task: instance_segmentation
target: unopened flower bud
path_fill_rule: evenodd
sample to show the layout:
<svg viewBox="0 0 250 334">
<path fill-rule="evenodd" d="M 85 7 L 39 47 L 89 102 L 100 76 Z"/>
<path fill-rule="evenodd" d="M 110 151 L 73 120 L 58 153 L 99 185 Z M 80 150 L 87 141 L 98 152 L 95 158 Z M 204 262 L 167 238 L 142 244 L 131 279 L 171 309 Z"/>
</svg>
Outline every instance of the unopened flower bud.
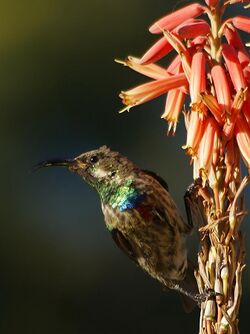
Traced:
<svg viewBox="0 0 250 334">
<path fill-rule="evenodd" d="M 214 301 L 215 300 L 208 300 L 206 304 L 205 310 L 205 314 L 204 314 L 206 319 L 209 320 L 214 320 L 216 315 L 216 305 Z"/>
</svg>

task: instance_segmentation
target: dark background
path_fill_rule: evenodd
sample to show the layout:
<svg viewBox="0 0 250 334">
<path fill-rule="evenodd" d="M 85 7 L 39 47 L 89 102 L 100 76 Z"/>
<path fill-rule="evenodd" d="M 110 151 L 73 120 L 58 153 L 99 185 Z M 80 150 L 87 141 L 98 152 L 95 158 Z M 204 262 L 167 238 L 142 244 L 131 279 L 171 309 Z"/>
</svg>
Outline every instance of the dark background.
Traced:
<svg viewBox="0 0 250 334">
<path fill-rule="evenodd" d="M 0 278 L 0 331 L 4 334 L 50 334 L 54 333 L 119 334 L 183 332 L 196 333 L 198 326 L 198 310 L 190 315 L 184 313 L 177 294 L 164 292 L 160 286 L 140 270 L 117 249 L 105 228 L 97 194 L 74 175 L 62 169 L 42 170 L 33 174 L 28 172 L 34 164 L 44 159 L 60 157 L 71 157 L 104 144 L 122 152 L 142 167 L 156 171 L 166 179 L 179 206 L 183 211 L 182 196 L 192 177 L 188 159 L 181 148 L 185 141 L 183 122 L 179 125 L 176 138 L 166 137 L 167 125 L 160 118 L 164 103 L 164 97 L 132 110 L 130 114 L 118 114 L 121 104 L 117 96 L 120 90 L 129 88 L 146 80 L 113 62 L 114 57 L 123 58 L 128 54 L 141 55 L 155 38 L 147 32 L 149 24 L 175 6 L 175 1 L 151 0 L 104 1 L 100 0 L 21 0 L 9 1 L 1 0 L 0 5 L 0 101 L 1 129 L 0 133 L 1 169 Z M 243 302 L 241 310 L 241 331 L 245 331 L 248 322 L 246 305 L 249 298 L 249 285 L 245 284 Z M 245 271 L 245 282 L 249 282 L 249 272 Z"/>
</svg>

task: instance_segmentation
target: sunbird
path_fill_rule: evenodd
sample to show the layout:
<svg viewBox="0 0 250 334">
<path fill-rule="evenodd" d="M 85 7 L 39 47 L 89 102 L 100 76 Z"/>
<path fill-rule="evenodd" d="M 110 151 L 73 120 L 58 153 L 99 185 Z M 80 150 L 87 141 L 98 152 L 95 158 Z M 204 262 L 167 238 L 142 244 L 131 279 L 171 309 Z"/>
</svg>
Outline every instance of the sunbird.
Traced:
<svg viewBox="0 0 250 334">
<path fill-rule="evenodd" d="M 188 259 L 187 254 L 186 239 L 193 226 L 190 207 L 193 203 L 189 191 L 185 194 L 188 223 L 185 222 L 169 192 L 167 183 L 154 172 L 142 170 L 127 158 L 118 152 L 114 152 L 105 145 L 97 149 L 84 153 L 72 159 L 44 161 L 38 164 L 36 168 L 58 166 L 65 167 L 69 170 L 76 173 L 86 182 L 96 190 L 100 198 L 106 226 L 116 244 L 127 256 L 152 277 L 157 280 L 165 287 L 179 291 L 182 295 L 184 307 L 188 312 L 194 307 L 195 303 L 199 304 L 207 296 L 198 293 L 197 285 L 194 275 L 194 266 Z"/>
</svg>

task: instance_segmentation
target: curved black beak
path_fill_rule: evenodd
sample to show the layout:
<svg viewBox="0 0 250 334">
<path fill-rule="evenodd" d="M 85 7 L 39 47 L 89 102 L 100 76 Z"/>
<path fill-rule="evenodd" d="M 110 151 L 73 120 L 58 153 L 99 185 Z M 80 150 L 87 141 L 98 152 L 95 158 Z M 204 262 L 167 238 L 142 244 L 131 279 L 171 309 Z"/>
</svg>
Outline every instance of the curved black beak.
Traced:
<svg viewBox="0 0 250 334">
<path fill-rule="evenodd" d="M 75 159 L 65 159 L 59 160 L 61 159 L 57 159 L 55 160 L 47 160 L 39 163 L 32 168 L 33 173 L 34 172 L 41 168 L 48 167 L 60 166 L 61 167 L 68 167 L 72 166 L 75 162 Z"/>
</svg>

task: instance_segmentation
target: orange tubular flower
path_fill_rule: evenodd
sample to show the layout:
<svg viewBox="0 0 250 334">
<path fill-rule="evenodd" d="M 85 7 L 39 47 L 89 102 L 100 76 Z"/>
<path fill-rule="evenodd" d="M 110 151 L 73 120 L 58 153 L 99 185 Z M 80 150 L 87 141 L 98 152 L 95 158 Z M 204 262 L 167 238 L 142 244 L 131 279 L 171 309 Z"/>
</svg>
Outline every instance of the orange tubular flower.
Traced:
<svg viewBox="0 0 250 334">
<path fill-rule="evenodd" d="M 124 65 L 129 67 L 135 71 L 137 72 L 153 79 L 163 79 L 169 77 L 169 75 L 165 69 L 155 64 L 143 65 L 140 64 L 140 59 L 130 56 L 128 56 L 128 57 L 125 61 L 115 60 L 116 62 Z"/>
<path fill-rule="evenodd" d="M 221 144 L 221 140 L 219 134 L 220 136 L 219 128 L 218 124 L 216 124 L 217 128 L 217 130 L 214 136 L 213 149 L 212 164 L 216 170 L 216 167 L 218 164 L 220 154 Z"/>
<path fill-rule="evenodd" d="M 236 91 L 246 88 L 246 83 L 242 69 L 235 50 L 231 45 L 223 44 L 222 47 L 222 54 L 227 66 L 232 82 Z"/>
<path fill-rule="evenodd" d="M 230 114 L 231 106 L 231 94 L 230 89 L 228 83 L 228 79 L 225 73 L 224 68 L 220 65 L 215 65 L 211 70 L 211 74 L 213 81 L 216 94 L 217 100 L 222 110 L 222 115 L 226 114 L 225 113 L 229 115 Z"/>
<path fill-rule="evenodd" d="M 224 123 L 224 118 L 223 116 L 224 112 L 214 96 L 204 93 L 200 93 L 202 101 L 207 107 L 213 115 L 216 120 L 218 123 L 218 124 L 222 126 Z"/>
<path fill-rule="evenodd" d="M 248 85 L 248 89 L 250 86 L 250 67 L 248 66 L 246 66 L 243 71 L 243 73 Z"/>
<path fill-rule="evenodd" d="M 125 92 L 123 92 L 119 95 L 126 107 L 119 112 L 129 111 L 131 107 L 142 104 L 163 94 L 173 89 L 178 88 L 187 84 L 186 76 L 183 74 L 179 74 L 168 78 L 152 81 L 137 87 Z"/>
<path fill-rule="evenodd" d="M 226 149 L 225 156 L 226 172 L 225 180 L 224 182 L 226 187 L 232 179 L 234 167 L 235 161 L 235 140 L 233 137 L 227 144 Z"/>
<path fill-rule="evenodd" d="M 200 36 L 206 35 L 210 33 L 210 27 L 206 21 L 202 20 L 197 20 L 191 19 L 186 22 L 175 29 L 175 32 L 183 38 L 188 39 L 192 39 L 197 37 Z"/>
<path fill-rule="evenodd" d="M 190 113 L 189 122 L 187 130 L 187 139 L 186 143 L 182 148 L 186 150 L 186 154 L 189 155 L 194 156 L 198 153 L 197 152 L 199 146 L 199 143 L 203 133 L 203 124 L 204 124 L 203 120 L 199 117 L 199 113 L 195 111 L 191 111 Z"/>
<path fill-rule="evenodd" d="M 233 18 L 232 17 L 232 22 L 236 28 L 244 31 L 250 33 L 250 19 L 249 17 L 241 16 L 237 16 Z"/>
<path fill-rule="evenodd" d="M 248 94 L 248 96 L 246 100 L 243 105 L 242 109 L 243 115 L 244 115 L 247 122 L 250 127 L 250 94 Z"/>
<path fill-rule="evenodd" d="M 155 62 L 162 58 L 170 52 L 173 48 L 171 44 L 169 43 L 165 37 L 163 37 L 157 41 L 141 58 L 139 62 L 141 65 L 145 65 L 150 63 Z"/>
<path fill-rule="evenodd" d="M 192 39 L 202 35 L 206 35 L 210 32 L 210 28 L 207 22 L 203 20 L 197 20 L 191 19 L 179 25 L 172 31 L 172 35 L 176 37 L 180 41 L 185 38 L 186 39 Z M 173 50 L 173 42 L 169 42 L 169 41 L 165 35 L 155 43 L 152 46 L 140 59 L 140 64 L 147 64 L 152 62 L 156 62 L 165 56 L 171 51 Z"/>
<path fill-rule="evenodd" d="M 211 165 L 213 156 L 214 146 L 214 142 L 217 137 L 219 130 L 218 126 L 216 122 L 213 117 L 209 117 L 204 121 L 203 132 L 200 145 L 199 146 L 198 156 L 200 173 L 206 179 L 208 175 Z"/>
<path fill-rule="evenodd" d="M 198 52 L 193 55 L 191 68 L 190 89 L 191 102 L 193 106 L 201 101 L 201 97 L 200 93 L 202 93 L 206 91 L 206 72 L 205 74 L 206 58 L 203 52 Z"/>
<path fill-rule="evenodd" d="M 162 114 L 161 118 L 166 119 L 169 125 L 168 133 L 168 135 L 172 129 L 172 131 L 174 136 L 179 116 L 179 115 L 183 106 L 185 98 L 185 93 L 177 89 L 168 92 L 167 98 L 166 101 L 164 113 Z"/>
<path fill-rule="evenodd" d="M 228 140 L 227 141 L 231 139 L 234 133 L 234 128 L 236 120 L 243 106 L 244 101 L 245 97 L 245 91 L 243 90 L 241 90 L 235 95 L 234 100 L 232 105 L 231 114 L 229 118 L 223 127 L 223 132 L 222 134 L 224 139 Z"/>
<path fill-rule="evenodd" d="M 173 29 L 185 21 L 191 18 L 194 18 L 200 15 L 204 12 L 204 7 L 202 6 L 198 3 L 193 3 L 174 12 L 162 18 L 154 23 L 149 29 L 150 33 L 157 34 L 162 33 L 162 29 L 167 30 L 171 30 Z"/>
<path fill-rule="evenodd" d="M 165 31 L 165 29 L 163 32 L 164 36 L 169 42 L 181 57 L 183 70 L 185 73 L 188 80 L 189 81 L 190 80 L 191 62 L 191 57 L 189 52 L 185 45 L 183 44 L 181 40 L 177 35 L 173 34 L 169 31 Z"/>
<path fill-rule="evenodd" d="M 241 115 L 239 115 L 236 121 L 235 128 L 235 134 L 238 146 L 240 150 L 242 156 L 247 167 L 248 168 L 250 168 L 250 149 L 249 151 L 250 143 L 250 129 L 244 119 Z"/>
<path fill-rule="evenodd" d="M 181 63 L 181 57 L 178 55 L 177 55 L 170 64 L 167 68 L 167 72 L 171 74 L 175 74 Z"/>
<path fill-rule="evenodd" d="M 232 45 L 235 48 L 241 50 L 245 50 L 245 47 L 238 32 L 231 24 L 227 24 L 223 32 L 225 37 L 226 37 L 228 44 Z"/>
<path fill-rule="evenodd" d="M 190 41 L 189 40 L 190 47 L 196 47 L 203 48 L 207 41 L 207 37 L 203 36 L 197 36 L 197 37 Z"/>
<path fill-rule="evenodd" d="M 174 75 L 183 73 L 183 67 L 182 69 L 181 59 L 179 55 L 178 54 L 170 64 L 168 68 L 167 69 L 167 73 L 170 75 Z M 189 89 L 188 85 L 185 85 L 178 89 L 181 90 L 183 93 L 188 94 L 189 94 Z"/>
<path fill-rule="evenodd" d="M 249 66 L 250 62 L 250 58 L 248 54 L 245 52 L 241 50 L 240 49 L 237 53 L 237 56 L 241 65 L 241 66 L 243 69 L 248 66 Z"/>
<path fill-rule="evenodd" d="M 205 0 L 206 4 L 211 7 L 216 7 L 216 6 L 218 2 L 218 0 Z"/>
<path fill-rule="evenodd" d="M 193 179 L 196 180 L 200 178 L 199 165 L 199 161 L 197 157 L 195 157 L 197 156 L 193 157 L 191 162 L 193 163 Z"/>
</svg>

